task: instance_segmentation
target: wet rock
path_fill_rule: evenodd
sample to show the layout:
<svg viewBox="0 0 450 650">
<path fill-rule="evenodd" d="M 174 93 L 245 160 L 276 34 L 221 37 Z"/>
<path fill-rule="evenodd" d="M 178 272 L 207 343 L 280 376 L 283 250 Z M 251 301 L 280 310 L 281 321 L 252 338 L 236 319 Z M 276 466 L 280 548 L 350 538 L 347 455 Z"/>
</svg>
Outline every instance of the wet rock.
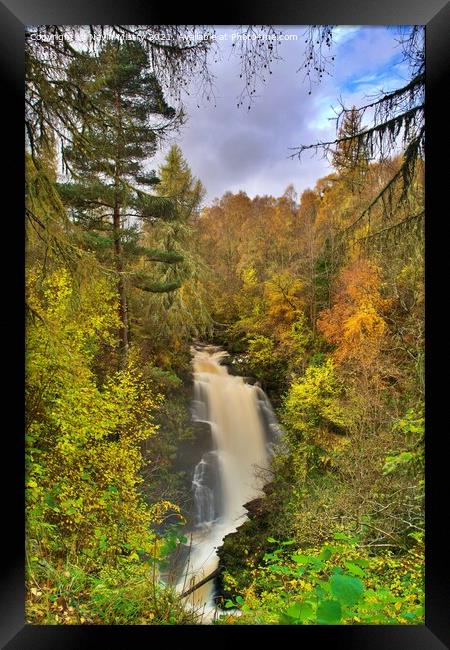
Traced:
<svg viewBox="0 0 450 650">
<path fill-rule="evenodd" d="M 266 496 L 255 499 L 243 505 L 248 511 L 248 519 L 234 532 L 225 537 L 222 546 L 218 548 L 219 564 L 219 571 L 217 580 L 218 590 L 218 599 L 235 598 L 235 593 L 226 587 L 225 578 L 225 571 L 235 576 L 239 576 L 239 584 L 241 588 L 247 586 L 252 581 L 250 561 L 255 565 L 261 561 L 266 551 L 267 537 L 270 533 L 270 505 L 268 497 L 273 491 L 273 483 L 268 483 L 263 489 Z"/>
</svg>

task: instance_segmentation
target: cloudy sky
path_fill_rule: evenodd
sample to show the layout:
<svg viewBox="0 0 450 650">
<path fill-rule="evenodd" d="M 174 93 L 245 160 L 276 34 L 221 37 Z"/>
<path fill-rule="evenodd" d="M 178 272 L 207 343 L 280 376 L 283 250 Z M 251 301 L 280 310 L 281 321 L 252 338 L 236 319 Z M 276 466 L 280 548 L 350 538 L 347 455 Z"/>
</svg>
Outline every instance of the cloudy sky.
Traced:
<svg viewBox="0 0 450 650">
<path fill-rule="evenodd" d="M 179 133 L 167 142 L 152 162 L 152 167 L 158 165 L 173 142 L 178 142 L 194 174 L 201 179 L 207 190 L 206 205 L 228 190 L 235 192 L 243 190 L 250 196 L 269 194 L 280 196 L 291 182 L 299 194 L 305 189 L 313 186 L 318 179 L 331 171 L 329 164 L 319 156 L 311 157 L 308 152 L 302 156 L 302 162 L 289 158 L 291 147 L 333 138 L 335 134 L 334 108 L 338 107 L 339 97 L 345 106 L 358 105 L 381 89 L 389 91 L 408 79 L 408 69 L 402 61 L 402 53 L 398 41 L 398 33 L 395 27 L 372 26 L 368 27 L 337 27 L 334 34 L 332 56 L 336 57 L 330 76 L 325 75 L 320 85 L 309 86 L 302 71 L 297 72 L 303 59 L 305 42 L 304 27 L 280 27 L 284 34 L 297 35 L 297 41 L 282 41 L 277 52 L 283 59 L 273 63 L 272 70 L 265 83 L 259 83 L 250 111 L 247 103 L 237 109 L 238 96 L 243 88 L 239 59 L 232 47 L 232 28 L 216 27 L 220 54 L 217 63 L 212 62 L 211 70 L 215 76 L 214 101 L 208 101 L 197 94 L 195 86 L 189 88 L 190 95 L 183 98 L 188 120 Z"/>
</svg>

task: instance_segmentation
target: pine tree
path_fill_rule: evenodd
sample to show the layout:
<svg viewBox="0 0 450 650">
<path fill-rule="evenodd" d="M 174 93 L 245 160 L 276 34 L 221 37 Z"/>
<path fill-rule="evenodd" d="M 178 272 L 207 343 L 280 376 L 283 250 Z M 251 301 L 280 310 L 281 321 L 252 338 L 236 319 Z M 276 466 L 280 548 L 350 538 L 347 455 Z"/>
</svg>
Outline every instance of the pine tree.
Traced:
<svg viewBox="0 0 450 650">
<path fill-rule="evenodd" d="M 362 117 L 354 105 L 351 110 L 345 114 L 342 123 L 338 132 L 338 140 L 335 148 L 332 154 L 332 164 L 339 173 L 347 186 L 352 191 L 361 191 L 368 169 L 369 159 L 367 149 L 364 142 L 356 137 L 360 133 L 362 129 L 361 125 Z"/>
<path fill-rule="evenodd" d="M 162 280 L 164 276 L 169 280 L 180 279 L 191 275 L 196 262 L 192 259 L 188 259 L 192 241 L 192 223 L 199 210 L 201 202 L 205 195 L 205 190 L 200 180 L 193 177 L 187 161 L 183 157 L 180 146 L 174 145 L 169 151 L 164 163 L 158 170 L 159 182 L 155 189 L 157 195 L 169 199 L 174 205 L 177 218 L 156 224 L 156 228 L 151 224 L 145 224 L 144 227 L 147 243 L 166 250 L 171 254 L 177 253 L 182 255 L 186 263 L 178 265 L 178 267 L 158 268 Z"/>
<path fill-rule="evenodd" d="M 173 126 L 178 119 L 173 108 L 167 105 L 157 78 L 149 70 L 148 57 L 142 45 L 134 41 L 123 42 L 110 41 L 95 55 L 84 54 L 77 58 L 68 71 L 68 77 L 87 92 L 95 104 L 100 107 L 105 118 L 101 123 L 84 123 L 78 136 L 74 136 L 72 146 L 66 149 L 65 156 L 73 182 L 59 184 L 62 199 L 72 208 L 72 217 L 86 232 L 89 245 L 113 257 L 118 289 L 121 330 L 121 366 L 125 365 L 130 336 L 127 300 L 126 278 L 143 291 L 170 292 L 180 286 L 178 282 L 155 284 L 142 272 L 131 276 L 126 273 L 126 256 L 144 256 L 149 260 L 173 264 L 181 261 L 182 257 L 172 251 L 151 250 L 137 245 L 139 223 L 176 218 L 175 206 L 169 198 L 153 196 L 147 191 L 159 183 L 155 173 L 146 171 L 146 162 L 156 151 L 158 134 Z"/>
<path fill-rule="evenodd" d="M 205 190 L 200 180 L 194 177 L 179 146 L 174 145 L 169 151 L 164 162 L 158 170 L 159 184 L 154 188 L 157 194 L 172 201 L 176 214 L 176 219 L 155 221 L 144 223 L 141 235 L 142 245 L 153 250 L 164 249 L 165 254 L 179 256 L 180 262 L 175 265 L 153 265 L 151 269 L 144 263 L 152 277 L 153 284 L 166 285 L 177 282 L 181 287 L 179 291 L 157 295 L 139 295 L 133 294 L 135 307 L 133 313 L 137 320 L 136 325 L 140 335 L 148 341 L 153 333 L 159 344 L 174 349 L 179 341 L 186 340 L 190 337 L 203 335 L 210 324 L 210 317 L 206 308 L 205 283 L 208 271 L 196 248 L 194 226 L 199 213 Z"/>
<path fill-rule="evenodd" d="M 194 178 L 188 164 L 184 159 L 180 148 L 177 144 L 171 147 L 164 164 L 160 167 L 159 172 L 160 183 L 156 189 L 157 194 L 166 196 L 176 202 L 178 215 L 185 221 L 191 217 L 198 209 L 205 194 L 205 190 L 200 180 L 196 178 Z"/>
</svg>

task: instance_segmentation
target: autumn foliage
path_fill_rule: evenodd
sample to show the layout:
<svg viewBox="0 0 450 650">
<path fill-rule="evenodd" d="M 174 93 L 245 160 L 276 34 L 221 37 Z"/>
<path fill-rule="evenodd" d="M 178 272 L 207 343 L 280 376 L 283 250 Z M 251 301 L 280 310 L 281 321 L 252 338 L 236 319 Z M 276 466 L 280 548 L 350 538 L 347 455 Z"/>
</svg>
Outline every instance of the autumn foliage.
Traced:
<svg viewBox="0 0 450 650">
<path fill-rule="evenodd" d="M 375 359 L 380 351 L 387 327 L 383 314 L 388 307 L 391 301 L 383 297 L 381 291 L 382 286 L 379 268 L 371 261 L 364 259 L 355 261 L 341 271 L 337 279 L 332 308 L 324 310 L 320 313 L 318 320 L 318 328 L 326 340 L 336 346 L 332 356 L 338 362 L 352 361 L 368 367 Z"/>
</svg>

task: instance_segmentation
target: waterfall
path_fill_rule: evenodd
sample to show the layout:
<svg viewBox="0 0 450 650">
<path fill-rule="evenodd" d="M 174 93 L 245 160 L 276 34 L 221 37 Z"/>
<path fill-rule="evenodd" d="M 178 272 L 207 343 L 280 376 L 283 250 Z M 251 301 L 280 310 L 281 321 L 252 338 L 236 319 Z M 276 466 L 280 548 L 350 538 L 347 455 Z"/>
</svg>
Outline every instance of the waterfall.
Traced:
<svg viewBox="0 0 450 650">
<path fill-rule="evenodd" d="M 190 555 L 177 588 L 183 591 L 196 584 L 215 570 L 218 565 L 217 549 L 221 544 L 225 536 L 234 531 L 247 519 L 247 512 L 243 505 L 262 495 L 274 442 L 279 434 L 278 424 L 268 398 L 259 386 L 246 383 L 243 377 L 230 375 L 226 366 L 220 364 L 228 353 L 213 346 L 192 349 L 194 378 L 193 420 L 209 424 L 211 431 L 211 448 L 205 452 L 195 468 L 192 485 L 196 510 L 195 527 L 192 533 Z M 214 614 L 214 582 L 209 581 L 186 598 L 191 607 L 204 612 L 202 622 L 210 622 Z"/>
</svg>

